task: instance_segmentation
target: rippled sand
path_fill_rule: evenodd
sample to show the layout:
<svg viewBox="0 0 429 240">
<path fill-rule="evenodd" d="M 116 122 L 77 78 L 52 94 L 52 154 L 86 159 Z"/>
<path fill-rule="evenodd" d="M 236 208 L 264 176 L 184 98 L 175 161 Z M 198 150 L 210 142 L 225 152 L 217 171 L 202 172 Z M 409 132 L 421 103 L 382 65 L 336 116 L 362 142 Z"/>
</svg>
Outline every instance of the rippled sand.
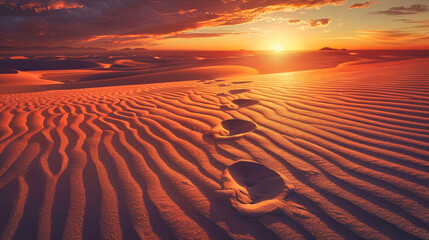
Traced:
<svg viewBox="0 0 429 240">
<path fill-rule="evenodd" d="M 0 239 L 122 239 L 360 239 L 429 239 L 429 76 L 429 59 L 410 60 L 360 65 L 345 64 L 335 68 L 299 72 L 222 78 L 218 81 L 207 80 L 90 88 L 0 95 Z M 237 119 L 223 125 L 227 119 Z"/>
</svg>

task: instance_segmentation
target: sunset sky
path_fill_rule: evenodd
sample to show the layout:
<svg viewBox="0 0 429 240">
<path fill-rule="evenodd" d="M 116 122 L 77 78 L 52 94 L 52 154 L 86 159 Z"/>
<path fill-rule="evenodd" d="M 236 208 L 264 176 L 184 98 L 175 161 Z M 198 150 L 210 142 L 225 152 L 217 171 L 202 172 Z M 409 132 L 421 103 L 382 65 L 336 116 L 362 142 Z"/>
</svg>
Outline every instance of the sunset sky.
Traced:
<svg viewBox="0 0 429 240">
<path fill-rule="evenodd" d="M 266 50 L 281 46 L 286 50 L 310 50 L 328 46 L 337 48 L 360 49 L 429 49 L 429 2 L 425 0 L 378 0 L 373 1 L 343 0 L 189 0 L 69 0 L 0 0 L 0 45 L 11 46 L 51 46 L 100 47 L 115 49 L 127 47 L 142 47 L 150 49 L 172 49 L 233 50 L 237 49 Z"/>
</svg>

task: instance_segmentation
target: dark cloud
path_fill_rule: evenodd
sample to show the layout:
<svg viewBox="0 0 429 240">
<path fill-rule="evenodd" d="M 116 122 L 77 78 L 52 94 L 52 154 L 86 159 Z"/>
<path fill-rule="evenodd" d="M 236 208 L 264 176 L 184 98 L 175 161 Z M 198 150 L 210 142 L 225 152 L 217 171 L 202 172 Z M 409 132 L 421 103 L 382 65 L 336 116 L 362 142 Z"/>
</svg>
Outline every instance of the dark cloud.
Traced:
<svg viewBox="0 0 429 240">
<path fill-rule="evenodd" d="M 231 25 L 250 22 L 263 13 L 290 8 L 301 8 L 343 3 L 345 0 L 267 0 L 263 1 L 257 0 L 170 0 L 23 0 L 0 0 L 0 42 L 7 42 L 14 46 L 43 45 L 59 45 L 82 46 L 92 44 L 107 47 L 115 47 L 113 45 L 143 43 L 150 38 L 161 38 L 199 28 L 209 26 Z"/>
<path fill-rule="evenodd" d="M 419 4 L 413 4 L 415 5 L 411 5 L 408 7 L 403 6 L 393 7 L 389 8 L 388 10 L 382 11 L 373 12 L 373 14 L 395 15 L 402 15 L 415 14 L 420 13 L 429 12 L 429 8 L 427 5 Z"/>
<path fill-rule="evenodd" d="M 348 9 L 359 8 L 367 8 L 371 5 L 375 4 L 377 2 L 372 1 L 368 1 L 363 3 L 357 3 L 353 4 L 347 8 L 350 8 Z"/>
</svg>

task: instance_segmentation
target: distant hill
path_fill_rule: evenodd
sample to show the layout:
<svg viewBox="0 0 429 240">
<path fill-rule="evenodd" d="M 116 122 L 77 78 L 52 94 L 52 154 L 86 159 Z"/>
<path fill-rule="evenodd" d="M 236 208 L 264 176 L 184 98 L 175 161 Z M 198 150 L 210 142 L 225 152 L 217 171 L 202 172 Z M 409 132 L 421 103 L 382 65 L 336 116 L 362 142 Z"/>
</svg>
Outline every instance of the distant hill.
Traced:
<svg viewBox="0 0 429 240">
<path fill-rule="evenodd" d="M 126 51 L 124 52 L 131 51 L 147 51 L 147 49 L 145 48 L 121 48 L 123 49 L 113 50 L 111 51 L 119 51 L 121 52 Z"/>
<path fill-rule="evenodd" d="M 343 49 L 339 49 L 327 47 L 325 47 L 318 50 L 348 50 L 344 48 Z"/>
<path fill-rule="evenodd" d="M 48 52 L 63 53 L 84 52 L 104 52 L 109 50 L 102 48 L 90 48 L 92 47 L 87 48 L 81 47 L 83 48 L 65 47 L 67 46 L 53 47 L 38 46 L 26 47 L 18 47 L 4 46 L 0 46 L 0 52 L 5 52 L 3 53 L 10 52 Z"/>
</svg>

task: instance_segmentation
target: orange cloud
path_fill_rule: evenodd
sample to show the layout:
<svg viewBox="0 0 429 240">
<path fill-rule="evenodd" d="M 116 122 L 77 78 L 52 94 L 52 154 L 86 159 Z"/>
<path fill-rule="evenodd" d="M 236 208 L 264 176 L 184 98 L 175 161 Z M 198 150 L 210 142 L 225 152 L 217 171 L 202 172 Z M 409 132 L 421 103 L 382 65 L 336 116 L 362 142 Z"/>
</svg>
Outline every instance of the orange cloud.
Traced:
<svg viewBox="0 0 429 240">
<path fill-rule="evenodd" d="M 54 10 L 62 9 L 79 8 L 85 7 L 84 6 L 84 5 L 77 3 L 74 2 L 68 3 L 64 1 L 54 1 L 49 4 L 47 8 L 50 9 L 56 9 Z"/>
<path fill-rule="evenodd" d="M 302 22 L 302 20 L 296 19 L 289 19 L 288 22 L 290 24 L 298 24 Z"/>
<path fill-rule="evenodd" d="M 377 2 L 372 1 L 368 1 L 363 3 L 357 3 L 353 4 L 347 8 L 350 8 L 348 9 L 361 8 L 367 8 L 371 5 L 375 4 Z"/>
<path fill-rule="evenodd" d="M 80 8 L 84 7 L 84 5 L 74 2 L 67 2 L 59 0 L 55 1 L 52 1 L 48 3 L 35 2 L 31 2 L 23 4 L 13 4 L 9 3 L 9 6 L 17 7 L 22 10 L 32 10 L 37 13 L 50 10 L 69 9 L 76 8 Z"/>
<path fill-rule="evenodd" d="M 333 20 L 326 18 L 322 18 L 324 19 L 312 19 L 304 21 L 302 22 L 306 24 L 300 28 L 300 29 L 304 30 L 321 27 L 325 27 L 329 25 L 332 21 Z"/>
<path fill-rule="evenodd" d="M 260 19 L 261 21 L 270 22 L 283 23 L 287 23 L 291 25 L 296 25 L 300 24 L 305 26 L 300 27 L 302 28 L 300 29 L 305 29 L 328 26 L 331 22 L 332 20 L 327 18 L 319 19 L 302 20 L 298 19 L 294 19 L 282 17 L 265 17 Z"/>
</svg>

